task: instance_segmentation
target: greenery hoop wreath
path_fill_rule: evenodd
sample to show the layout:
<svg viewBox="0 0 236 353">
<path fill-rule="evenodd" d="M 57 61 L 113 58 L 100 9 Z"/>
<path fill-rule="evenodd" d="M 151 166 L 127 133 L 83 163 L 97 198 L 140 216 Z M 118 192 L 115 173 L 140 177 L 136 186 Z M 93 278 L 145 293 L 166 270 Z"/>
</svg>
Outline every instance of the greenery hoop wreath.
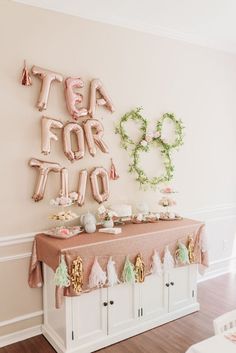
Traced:
<svg viewBox="0 0 236 353">
<path fill-rule="evenodd" d="M 131 159 L 131 163 L 129 165 L 129 172 L 136 174 L 136 179 L 145 190 L 149 187 L 156 189 L 158 184 L 170 181 L 173 177 L 174 171 L 174 167 L 171 155 L 172 150 L 177 149 L 183 144 L 183 139 L 184 135 L 183 133 L 184 127 L 182 121 L 175 118 L 174 114 L 166 113 L 161 117 L 156 126 L 156 130 L 152 133 L 147 132 L 148 124 L 148 120 L 141 115 L 142 108 L 139 107 L 125 114 L 120 120 L 115 129 L 115 133 L 119 134 L 121 139 L 121 146 L 126 150 L 131 147 L 130 155 Z M 140 164 L 140 154 L 143 152 L 148 152 L 153 145 L 159 148 L 162 155 L 165 171 L 162 175 L 149 178 L 141 167 Z M 130 120 L 132 120 L 140 124 L 141 138 L 139 142 L 134 142 L 128 135 L 125 129 L 125 123 Z M 163 123 L 167 120 L 171 120 L 175 127 L 175 140 L 171 145 L 167 140 L 162 137 L 162 133 Z"/>
</svg>

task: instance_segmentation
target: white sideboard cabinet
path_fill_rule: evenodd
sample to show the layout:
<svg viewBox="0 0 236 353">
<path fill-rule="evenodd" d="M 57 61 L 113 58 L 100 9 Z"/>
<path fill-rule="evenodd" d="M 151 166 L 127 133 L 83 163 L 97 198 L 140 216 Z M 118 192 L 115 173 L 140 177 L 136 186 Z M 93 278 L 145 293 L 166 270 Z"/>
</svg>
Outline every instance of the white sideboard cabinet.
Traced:
<svg viewBox="0 0 236 353">
<path fill-rule="evenodd" d="M 183 316 L 199 310 L 199 305 L 197 302 L 197 265 L 193 264 L 188 266 L 180 267 L 174 269 L 168 274 L 161 276 L 153 275 L 147 276 L 144 283 L 131 285 L 127 284 L 120 284 L 113 287 L 99 289 L 74 297 L 65 297 L 63 306 L 59 309 L 55 309 L 55 288 L 53 284 L 53 272 L 48 266 L 44 265 L 44 290 L 43 294 L 44 302 L 44 316 L 43 333 L 58 353 L 89 353 L 142 332 Z"/>
</svg>

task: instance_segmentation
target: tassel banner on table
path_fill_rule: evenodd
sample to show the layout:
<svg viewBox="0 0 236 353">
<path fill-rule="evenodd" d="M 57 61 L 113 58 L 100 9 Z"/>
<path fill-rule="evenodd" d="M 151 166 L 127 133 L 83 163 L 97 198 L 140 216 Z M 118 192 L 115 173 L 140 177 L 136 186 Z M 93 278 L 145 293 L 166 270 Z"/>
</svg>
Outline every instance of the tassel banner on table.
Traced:
<svg viewBox="0 0 236 353">
<path fill-rule="evenodd" d="M 195 262 L 194 247 L 194 241 L 192 237 L 190 235 L 188 238 L 188 245 L 187 245 L 189 260 L 190 264 L 193 264 Z"/>
<path fill-rule="evenodd" d="M 161 276 L 163 272 L 163 268 L 159 253 L 159 252 L 155 250 L 153 255 L 152 258 L 151 273 L 155 275 Z"/>
<path fill-rule="evenodd" d="M 22 71 L 21 84 L 25 86 L 31 86 L 32 84 L 32 80 L 27 67 L 26 65 L 26 61 L 24 61 L 24 67 Z"/>
<path fill-rule="evenodd" d="M 166 246 L 163 260 L 163 266 L 164 272 L 168 272 L 172 269 L 174 268 L 175 264 L 174 259 L 169 250 L 168 246 Z"/>
<path fill-rule="evenodd" d="M 107 276 L 108 286 L 114 287 L 113 286 L 120 283 L 119 279 L 118 278 L 115 266 L 115 262 L 112 259 L 112 257 L 110 257 L 107 266 Z"/>
<path fill-rule="evenodd" d="M 70 284 L 70 280 L 68 272 L 68 269 L 66 264 L 64 255 L 61 255 L 61 258 L 60 263 L 55 272 L 54 279 L 54 284 L 59 287 L 68 287 Z"/>
<path fill-rule="evenodd" d="M 125 263 L 122 274 L 122 279 L 124 283 L 128 283 L 132 284 L 135 283 L 135 275 L 134 266 L 130 261 L 128 257 L 126 257 Z"/>
<path fill-rule="evenodd" d="M 110 175 L 110 179 L 113 180 L 117 180 L 119 177 L 118 172 L 117 174 L 116 168 L 114 164 L 112 159 L 111 158 L 111 162 Z"/>
<path fill-rule="evenodd" d="M 137 283 L 143 283 L 145 279 L 145 267 L 143 259 L 140 253 L 139 253 L 136 258 L 135 263 L 134 269 L 135 273 L 135 278 Z"/>
<path fill-rule="evenodd" d="M 70 279 L 71 277 L 71 282 L 73 289 L 76 293 L 78 293 L 82 292 L 83 280 L 83 262 L 80 256 L 78 256 L 72 263 L 71 274 Z"/>
<path fill-rule="evenodd" d="M 97 257 L 96 256 L 91 270 L 91 272 L 89 278 L 89 288 L 91 289 L 96 287 L 98 288 L 103 286 L 104 285 L 105 285 L 107 277 L 105 272 L 102 269 L 98 261 Z"/>
<path fill-rule="evenodd" d="M 175 253 L 175 256 L 176 264 L 181 265 L 183 265 L 190 264 L 188 252 L 188 250 L 185 245 L 181 242 L 179 240 L 178 245 L 178 247 Z"/>
</svg>

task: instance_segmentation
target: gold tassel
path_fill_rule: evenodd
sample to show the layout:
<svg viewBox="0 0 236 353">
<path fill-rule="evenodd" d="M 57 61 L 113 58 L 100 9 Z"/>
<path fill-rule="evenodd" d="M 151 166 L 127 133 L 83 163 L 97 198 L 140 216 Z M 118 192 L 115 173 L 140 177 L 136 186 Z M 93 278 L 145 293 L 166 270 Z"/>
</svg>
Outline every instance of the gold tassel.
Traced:
<svg viewBox="0 0 236 353">
<path fill-rule="evenodd" d="M 113 180 L 117 180 L 119 177 L 118 172 L 117 174 L 116 168 L 114 164 L 112 159 L 111 158 L 111 162 L 110 175 L 110 179 Z"/>
<path fill-rule="evenodd" d="M 188 238 L 188 244 L 187 246 L 189 258 L 190 264 L 194 263 L 195 262 L 194 247 L 194 242 L 192 237 L 190 235 Z"/>
<path fill-rule="evenodd" d="M 135 268 L 134 266 L 136 282 L 139 283 L 140 283 L 144 282 L 145 276 L 145 267 L 144 262 L 140 253 L 139 253 L 136 258 L 135 263 Z"/>
<path fill-rule="evenodd" d="M 32 84 L 31 76 L 30 75 L 28 69 L 26 65 L 26 61 L 24 59 L 24 67 L 22 73 L 21 84 L 25 86 L 31 86 Z"/>
<path fill-rule="evenodd" d="M 77 293 L 82 292 L 83 280 L 83 262 L 80 256 L 79 256 L 72 262 L 71 277 L 70 275 L 71 283 L 73 290 Z"/>
</svg>

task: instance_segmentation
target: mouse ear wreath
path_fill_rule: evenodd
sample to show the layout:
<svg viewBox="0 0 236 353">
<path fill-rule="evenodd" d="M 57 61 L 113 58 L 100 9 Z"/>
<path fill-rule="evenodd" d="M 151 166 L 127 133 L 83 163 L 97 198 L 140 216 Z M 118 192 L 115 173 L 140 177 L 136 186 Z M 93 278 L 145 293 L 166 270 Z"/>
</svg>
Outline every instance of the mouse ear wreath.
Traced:
<svg viewBox="0 0 236 353">
<path fill-rule="evenodd" d="M 152 133 L 147 134 L 148 122 L 140 113 L 143 108 L 137 108 L 123 115 L 116 127 L 115 132 L 119 134 L 121 139 L 121 146 L 127 151 L 129 146 L 131 149 L 130 158 L 131 156 L 131 162 L 129 165 L 129 172 L 136 175 L 136 181 L 138 181 L 142 189 L 146 190 L 150 187 L 155 190 L 158 184 L 169 182 L 173 178 L 174 170 L 174 166 L 171 154 L 171 150 L 179 148 L 183 143 L 184 136 L 183 131 L 184 127 L 182 121 L 175 118 L 174 114 L 170 113 L 165 113 L 157 123 L 156 130 Z M 145 172 L 141 167 L 140 158 L 141 153 L 149 151 L 151 146 L 155 146 L 160 149 L 161 155 L 163 161 L 164 171 L 161 175 L 149 178 Z M 129 120 L 137 121 L 140 125 L 139 128 L 141 132 L 141 136 L 139 142 L 135 143 L 126 133 L 124 125 Z M 168 140 L 162 137 L 163 122 L 168 119 L 175 124 L 175 139 L 173 143 L 169 143 Z"/>
<path fill-rule="evenodd" d="M 139 129 L 142 133 L 142 137 L 141 135 L 140 140 L 142 140 L 145 138 L 147 131 L 147 127 L 148 123 L 147 119 L 143 117 L 140 113 L 141 112 L 143 108 L 141 107 L 137 107 L 139 108 L 134 109 L 122 116 L 120 120 L 115 129 L 115 133 L 120 135 L 121 139 L 121 147 L 123 147 L 126 151 L 131 145 L 131 147 L 135 146 L 139 143 L 134 141 L 127 134 L 124 126 L 127 121 L 131 120 L 136 122 L 139 123 L 139 127 L 136 129 Z"/>
</svg>

